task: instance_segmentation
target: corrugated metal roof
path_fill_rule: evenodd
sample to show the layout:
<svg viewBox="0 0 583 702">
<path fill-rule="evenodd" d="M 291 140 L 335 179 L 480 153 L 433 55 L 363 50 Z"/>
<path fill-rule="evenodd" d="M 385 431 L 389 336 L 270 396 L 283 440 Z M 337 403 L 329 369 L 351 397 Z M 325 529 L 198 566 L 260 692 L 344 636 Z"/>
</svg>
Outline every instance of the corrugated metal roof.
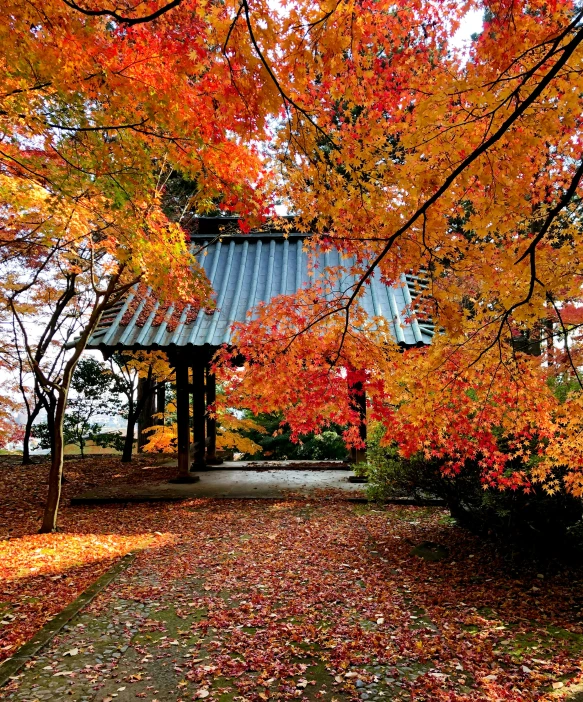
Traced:
<svg viewBox="0 0 583 702">
<path fill-rule="evenodd" d="M 197 312 L 183 305 L 164 306 L 154 300 L 150 291 L 133 289 L 126 299 L 104 317 L 89 342 L 89 348 L 96 349 L 114 348 L 143 349 L 190 346 L 205 346 L 216 347 L 230 342 L 232 323 L 248 319 L 247 313 L 262 301 L 267 302 L 279 294 L 291 294 L 314 281 L 308 274 L 308 253 L 304 245 L 304 237 L 295 235 L 289 237 L 265 234 L 261 236 L 226 236 L 216 242 L 197 235 L 195 247 L 205 242 L 207 255 L 199 258 L 216 293 L 217 306 L 213 313 Z M 396 341 L 403 346 L 429 344 L 435 330 L 430 320 L 410 318 L 415 297 L 423 293 L 424 281 L 414 276 L 401 275 L 401 286 L 387 287 L 374 275 L 359 303 L 370 316 L 381 316 L 385 318 Z M 349 268 L 351 259 L 342 259 L 336 250 L 319 252 L 316 274 L 325 275 L 325 268 L 341 265 Z M 348 287 L 352 279 L 343 280 L 343 287 Z"/>
</svg>

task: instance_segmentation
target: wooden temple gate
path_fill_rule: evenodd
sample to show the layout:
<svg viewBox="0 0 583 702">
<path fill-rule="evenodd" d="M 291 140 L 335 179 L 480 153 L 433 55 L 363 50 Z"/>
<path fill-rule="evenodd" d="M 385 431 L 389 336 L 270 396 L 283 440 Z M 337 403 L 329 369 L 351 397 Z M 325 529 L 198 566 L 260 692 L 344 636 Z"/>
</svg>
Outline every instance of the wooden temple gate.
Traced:
<svg viewBox="0 0 583 702">
<path fill-rule="evenodd" d="M 198 257 L 216 293 L 216 309 L 209 312 L 162 305 L 152 297 L 152 292 L 138 287 L 104 317 L 89 342 L 88 348 L 102 351 L 106 356 L 116 351 L 159 350 L 165 352 L 176 371 L 176 384 L 179 481 L 198 480 L 190 474 L 217 463 L 216 446 L 216 423 L 206 410 L 216 400 L 216 382 L 209 363 L 217 349 L 230 342 L 233 322 L 243 322 L 258 303 L 268 301 L 280 294 L 291 294 L 314 281 L 309 275 L 308 255 L 319 257 L 317 270 L 323 275 L 328 267 L 351 265 L 333 250 L 308 253 L 305 243 L 310 234 L 265 230 L 242 234 L 235 218 L 198 218 L 198 229 L 190 234 L 193 252 L 206 251 Z M 423 282 L 416 277 L 403 275 L 398 286 L 388 287 L 373 276 L 360 303 L 370 316 L 383 317 L 397 342 L 404 347 L 429 344 L 435 330 L 430 320 L 418 320 L 408 314 L 415 296 L 423 292 Z M 355 388 L 355 401 L 363 418 L 366 414 L 366 400 L 361 388 Z M 192 426 L 193 458 L 191 463 L 190 438 L 190 395 L 193 409 Z M 366 424 L 361 422 L 361 437 L 366 437 Z M 354 457 L 362 458 L 362 452 Z"/>
</svg>

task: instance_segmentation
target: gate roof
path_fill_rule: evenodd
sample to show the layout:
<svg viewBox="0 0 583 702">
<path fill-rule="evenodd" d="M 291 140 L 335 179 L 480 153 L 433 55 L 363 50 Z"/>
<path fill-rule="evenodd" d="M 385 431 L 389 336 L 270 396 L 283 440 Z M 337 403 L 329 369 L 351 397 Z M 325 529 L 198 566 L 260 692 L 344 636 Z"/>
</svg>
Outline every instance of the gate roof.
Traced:
<svg viewBox="0 0 583 702">
<path fill-rule="evenodd" d="M 89 342 L 88 349 L 162 349 L 182 347 L 216 347 L 230 342 L 232 323 L 247 321 L 249 312 L 260 302 L 268 302 L 277 295 L 293 293 L 314 281 L 314 277 L 309 275 L 309 255 L 316 264 L 315 275 L 326 276 L 326 267 L 351 266 L 351 259 L 343 259 L 336 250 L 309 252 L 303 241 L 310 235 L 290 233 L 286 236 L 276 232 L 258 232 L 245 235 L 235 232 L 222 234 L 217 238 L 219 223 L 233 220 L 208 218 L 200 221 L 199 232 L 191 237 L 195 251 L 205 245 L 206 254 L 198 256 L 216 294 L 216 309 L 211 313 L 180 304 L 168 305 L 156 300 L 151 290 L 138 286 L 130 291 L 126 298 L 104 316 Z M 399 285 L 389 287 L 373 275 L 370 285 L 366 285 L 360 303 L 368 315 L 384 317 L 395 340 L 402 346 L 417 346 L 430 343 L 435 330 L 430 320 L 417 319 L 411 312 L 415 298 L 422 293 L 426 283 L 415 276 L 402 274 Z M 342 288 L 348 288 L 353 279 L 347 275 L 342 282 Z"/>
</svg>

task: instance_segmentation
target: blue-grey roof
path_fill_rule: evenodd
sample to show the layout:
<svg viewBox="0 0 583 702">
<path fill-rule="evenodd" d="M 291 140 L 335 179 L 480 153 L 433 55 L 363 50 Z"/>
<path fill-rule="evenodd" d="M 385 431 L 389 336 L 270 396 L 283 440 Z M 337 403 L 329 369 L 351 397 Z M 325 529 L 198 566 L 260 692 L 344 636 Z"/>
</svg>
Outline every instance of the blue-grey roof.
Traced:
<svg viewBox="0 0 583 702">
<path fill-rule="evenodd" d="M 89 349 L 162 349 L 166 347 L 203 346 L 217 347 L 230 342 L 232 323 L 248 320 L 247 313 L 262 301 L 267 302 L 277 295 L 293 293 L 315 280 L 308 273 L 308 254 L 302 236 L 292 235 L 287 238 L 276 234 L 261 236 L 227 235 L 216 241 L 196 237 L 194 245 L 198 249 L 203 241 L 207 246 L 206 255 L 198 257 L 216 293 L 216 309 L 210 314 L 202 310 L 197 314 L 188 308 L 164 307 L 158 302 L 152 303 L 151 290 L 146 294 L 135 289 L 104 317 L 89 342 Z M 389 323 L 389 328 L 397 342 L 404 346 L 429 344 L 434 332 L 433 323 L 411 317 L 412 300 L 423 291 L 424 283 L 415 276 L 401 275 L 401 284 L 390 288 L 374 276 L 359 302 L 370 316 L 383 316 Z M 337 251 L 320 251 L 316 275 L 325 275 L 325 268 L 341 265 L 348 269 L 351 259 L 342 259 Z M 343 287 L 348 287 L 352 278 L 343 281 Z"/>
</svg>

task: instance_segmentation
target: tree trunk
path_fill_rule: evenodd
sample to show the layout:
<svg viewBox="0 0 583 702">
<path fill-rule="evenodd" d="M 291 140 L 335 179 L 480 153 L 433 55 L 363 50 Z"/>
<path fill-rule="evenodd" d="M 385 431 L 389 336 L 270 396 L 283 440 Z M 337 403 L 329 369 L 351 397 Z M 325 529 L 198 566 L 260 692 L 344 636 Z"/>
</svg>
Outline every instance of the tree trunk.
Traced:
<svg viewBox="0 0 583 702">
<path fill-rule="evenodd" d="M 41 406 L 39 401 L 28 417 L 25 428 L 25 432 L 23 440 L 23 452 L 22 465 L 29 465 L 33 463 L 30 455 L 30 440 L 32 432 L 32 427 L 34 422 L 40 411 Z"/>
<path fill-rule="evenodd" d="M 351 399 L 353 407 L 357 410 L 359 417 L 358 430 L 359 428 L 359 437 L 362 443 L 361 447 L 351 449 L 351 455 L 354 463 L 361 463 L 366 461 L 366 445 L 367 435 L 366 412 L 366 394 L 362 382 L 358 381 L 352 385 L 350 390 L 351 394 Z"/>
<path fill-rule="evenodd" d="M 130 401 L 128 408 L 128 417 L 126 429 L 126 434 L 121 461 L 125 463 L 131 462 L 132 458 L 135 427 L 136 417 L 133 402 Z"/>
<path fill-rule="evenodd" d="M 47 427 L 51 441 L 51 448 L 50 446 L 51 458 L 55 453 L 55 421 L 56 407 L 58 403 L 56 402 L 54 397 L 50 396 L 45 404 L 45 409 L 47 417 Z"/>
<path fill-rule="evenodd" d="M 58 510 L 60 501 L 64 454 L 63 420 L 64 420 L 67 397 L 67 391 L 59 391 L 59 394 L 55 410 L 53 425 L 53 447 L 51 457 L 51 465 L 48 483 L 48 494 L 40 533 L 51 533 L 57 531 L 57 524 Z"/>
<path fill-rule="evenodd" d="M 143 414 L 149 412 L 150 422 L 152 421 L 154 394 L 155 385 L 149 380 L 145 379 L 145 384 L 138 393 L 138 399 L 135 407 L 130 401 L 129 406 L 128 421 L 126 431 L 126 436 L 122 458 L 122 462 L 131 462 L 132 456 L 134 435 L 136 422 L 138 422 L 138 452 L 140 449 L 140 435 L 144 428 L 141 418 Z M 148 440 L 145 434 L 145 439 L 144 444 Z"/>
<path fill-rule="evenodd" d="M 29 417 L 26 424 L 25 429 L 23 440 L 22 461 L 22 465 L 28 465 L 32 464 L 32 460 L 30 456 L 30 441 L 32 426 L 32 422 L 30 417 Z"/>
<path fill-rule="evenodd" d="M 56 531 L 59 505 L 60 501 L 64 453 L 64 442 L 63 429 L 66 405 L 72 376 L 81 354 L 85 350 L 89 337 L 94 331 L 101 318 L 103 312 L 118 301 L 121 295 L 129 289 L 128 284 L 114 294 L 124 268 L 123 264 L 115 274 L 110 277 L 107 288 L 103 293 L 99 293 L 88 321 L 81 335 L 76 342 L 73 353 L 64 366 L 61 384 L 48 383 L 39 366 L 35 363 L 34 370 L 40 385 L 50 386 L 52 391 L 58 394 L 55 411 L 51 412 L 53 422 L 51 466 L 49 474 L 48 493 L 40 533 L 50 533 Z M 51 406 L 54 402 L 54 395 L 51 395 Z"/>
</svg>

